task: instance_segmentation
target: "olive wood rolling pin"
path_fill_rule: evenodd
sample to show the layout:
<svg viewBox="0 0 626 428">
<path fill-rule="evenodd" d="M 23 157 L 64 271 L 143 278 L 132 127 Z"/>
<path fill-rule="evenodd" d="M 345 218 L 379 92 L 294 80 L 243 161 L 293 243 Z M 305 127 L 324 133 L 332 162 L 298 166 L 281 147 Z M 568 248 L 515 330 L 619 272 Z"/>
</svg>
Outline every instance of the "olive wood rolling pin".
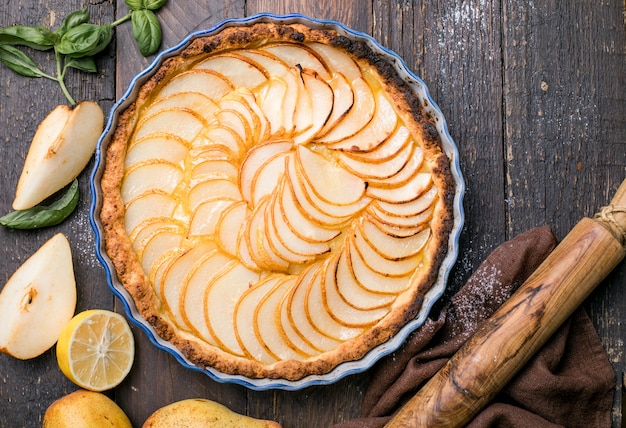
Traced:
<svg viewBox="0 0 626 428">
<path fill-rule="evenodd" d="M 508 382 L 586 298 L 591 292 L 625 256 L 626 232 L 626 180 L 624 180 L 609 205 L 601 210 L 593 219 L 585 218 L 578 223 L 523 285 L 485 323 L 459 350 L 439 372 L 424 385 L 398 412 L 385 428 L 410 427 L 457 427 L 466 425 Z"/>
</svg>

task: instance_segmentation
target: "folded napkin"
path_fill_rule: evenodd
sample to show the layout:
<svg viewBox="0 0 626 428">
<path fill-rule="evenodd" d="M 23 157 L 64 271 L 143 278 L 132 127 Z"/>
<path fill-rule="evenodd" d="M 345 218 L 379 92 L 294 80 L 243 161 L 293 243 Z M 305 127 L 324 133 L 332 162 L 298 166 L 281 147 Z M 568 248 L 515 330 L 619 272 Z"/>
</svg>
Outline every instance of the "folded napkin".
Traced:
<svg viewBox="0 0 626 428">
<path fill-rule="evenodd" d="M 447 306 L 417 329 L 397 351 L 379 361 L 372 370 L 372 379 L 365 393 L 359 418 L 333 426 L 335 428 L 382 428 L 391 417 L 428 379 L 432 377 L 480 326 L 529 276 L 555 247 L 556 239 L 548 225 L 530 230 L 496 248 L 455 295 Z M 610 427 L 615 380 L 615 376 L 594 327 L 585 311 L 580 307 L 484 410 L 482 410 L 468 426 L 472 428 L 493 427 Z"/>
</svg>

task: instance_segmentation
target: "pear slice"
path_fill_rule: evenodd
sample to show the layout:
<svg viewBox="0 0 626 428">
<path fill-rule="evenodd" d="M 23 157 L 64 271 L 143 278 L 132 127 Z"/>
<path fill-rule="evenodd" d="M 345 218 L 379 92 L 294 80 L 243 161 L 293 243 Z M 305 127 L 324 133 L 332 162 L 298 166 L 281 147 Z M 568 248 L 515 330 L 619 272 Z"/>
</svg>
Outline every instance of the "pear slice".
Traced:
<svg viewBox="0 0 626 428">
<path fill-rule="evenodd" d="M 125 230 L 130 233 L 145 220 L 157 217 L 163 217 L 172 216 L 179 202 L 171 196 L 160 192 L 147 192 L 132 200 L 127 203 L 124 221 L 125 221 Z"/>
<path fill-rule="evenodd" d="M 143 114 L 145 116 L 149 116 L 159 110 L 169 108 L 185 108 L 193 111 L 209 122 L 214 121 L 214 115 L 218 108 L 217 103 L 206 95 L 199 92 L 178 92 L 163 96 L 155 100 Z"/>
<path fill-rule="evenodd" d="M 361 286 L 352 273 L 350 261 L 350 246 L 346 245 L 341 253 L 340 253 L 335 272 L 335 280 L 338 294 L 347 302 L 352 306 L 362 310 L 371 310 L 383 308 L 392 304 L 397 295 L 390 293 L 373 292 Z"/>
<path fill-rule="evenodd" d="M 0 326 L 0 351 L 19 359 L 31 359 L 42 354 L 55 344 L 63 327 L 69 322 L 74 313 L 76 305 L 76 287 L 70 246 L 65 236 L 60 233 L 52 237 L 18 268 L 5 285 L 0 294 L 0 312 L 2 319 Z"/>
<path fill-rule="evenodd" d="M 389 307 L 384 307 L 368 310 L 359 309 L 350 302 L 345 300 L 338 290 L 336 279 L 336 271 L 340 254 L 336 254 L 333 258 L 329 259 L 322 278 L 321 291 L 325 309 L 334 320 L 344 326 L 354 328 L 367 327 L 377 322 L 389 312 Z"/>
<path fill-rule="evenodd" d="M 313 348 L 323 352 L 336 349 L 342 342 L 332 338 L 322 333 L 314 327 L 310 319 L 307 299 L 308 291 L 308 285 L 318 277 L 320 273 L 320 263 L 316 263 L 308 267 L 300 276 L 298 281 L 289 292 L 284 303 L 286 307 L 287 318 L 293 329 L 302 339 L 305 343 L 310 344 Z"/>
<path fill-rule="evenodd" d="M 125 165 L 127 168 L 134 164 L 154 159 L 159 160 L 168 161 L 174 164 L 179 164 L 183 162 L 188 153 L 190 147 L 188 143 L 178 137 L 171 134 L 164 134 L 159 136 L 155 135 L 147 137 L 137 140 L 133 140 L 133 144 L 129 146 L 125 159 Z"/>
<path fill-rule="evenodd" d="M 211 334 L 208 329 L 205 318 L 203 300 L 206 287 L 211 278 L 224 266 L 229 263 L 232 259 L 215 249 L 199 256 L 200 258 L 199 262 L 195 264 L 193 270 L 185 279 L 182 292 L 179 296 L 179 309 L 182 319 L 191 331 L 195 332 L 207 342 L 217 346 L 217 341 Z"/>
<path fill-rule="evenodd" d="M 157 111 L 148 116 L 143 117 L 136 126 L 136 131 L 134 137 L 135 140 L 151 134 L 160 135 L 164 133 L 170 133 L 178 136 L 185 141 L 193 141 L 201 130 L 206 126 L 207 122 L 202 116 L 193 110 L 182 107 L 169 107 Z"/>
<path fill-rule="evenodd" d="M 274 288 L 264 295 L 255 311 L 254 328 L 256 334 L 260 342 L 271 354 L 275 355 L 281 360 L 286 360 L 293 359 L 300 360 L 308 356 L 308 355 L 296 347 L 287 337 L 282 331 L 280 327 L 280 307 L 284 296 L 293 286 L 297 280 L 297 276 L 292 275 L 285 278 L 273 287 Z"/>
<path fill-rule="evenodd" d="M 315 42 L 307 45 L 310 49 L 315 51 L 324 61 L 328 69 L 334 72 L 340 71 L 350 81 L 354 81 L 362 76 L 360 67 L 357 64 L 348 54 L 341 50 L 326 44 Z"/>
<path fill-rule="evenodd" d="M 331 315 L 325 300 L 325 288 L 324 283 L 330 263 L 334 259 L 328 258 L 317 272 L 317 274 L 308 285 L 305 295 L 305 309 L 307 317 L 316 330 L 325 335 L 339 341 L 343 341 L 351 339 L 362 333 L 364 329 L 359 326 L 355 327 L 343 324 Z"/>
<path fill-rule="evenodd" d="M 74 180 L 85 167 L 93 154 L 104 125 L 104 116 L 101 108 L 96 103 L 85 101 L 77 104 L 73 109 L 65 105 L 58 106 L 41 122 L 32 140 L 16 190 L 16 194 L 13 203 L 13 210 L 22 210 L 30 208 L 38 204 Z"/>
<path fill-rule="evenodd" d="M 344 151 L 343 154 L 353 159 L 364 162 L 373 163 L 380 163 L 388 161 L 396 156 L 407 144 L 411 144 L 410 132 L 406 126 L 400 124 L 386 140 L 372 150 L 368 151 Z"/>
<path fill-rule="evenodd" d="M 250 270 L 243 265 L 234 260 L 226 265 L 209 280 L 206 286 L 203 302 L 206 324 L 221 349 L 232 354 L 243 356 L 244 352 L 237 340 L 234 321 L 235 308 L 239 299 L 250 286 L 259 280 L 259 273 Z"/>
<path fill-rule="evenodd" d="M 180 165 L 172 163 L 168 161 L 151 160 L 134 164 L 126 170 L 120 192 L 124 201 L 129 201 L 138 196 L 149 191 L 160 191 L 167 194 L 171 194 L 178 185 L 184 179 L 184 173 Z"/>
<path fill-rule="evenodd" d="M 235 54 L 226 54 L 217 56 L 211 57 L 199 63 L 195 68 L 198 69 L 207 69 L 215 71 L 223 76 L 235 87 L 243 87 L 252 89 L 264 83 L 267 79 L 267 74 L 255 63 L 249 59 Z"/>
<path fill-rule="evenodd" d="M 249 202 L 252 202 L 253 187 L 254 179 L 263 165 L 271 158 L 278 154 L 289 152 L 294 144 L 290 141 L 286 140 L 274 140 L 255 146 L 249 150 L 244 158 L 240 168 L 239 179 L 239 183 L 243 199 Z"/>
<path fill-rule="evenodd" d="M 330 78 L 330 73 L 327 66 L 320 57 L 317 52 L 307 47 L 307 45 L 298 45 L 287 43 L 277 43 L 262 48 L 263 51 L 269 52 L 282 60 L 290 66 L 298 66 L 306 70 L 312 70 L 326 80 Z"/>
<path fill-rule="evenodd" d="M 178 74 L 167 83 L 161 90 L 158 96 L 160 98 L 169 95 L 182 92 L 199 92 L 214 100 L 218 100 L 233 89 L 232 84 L 221 74 L 209 69 L 193 69 L 188 71 Z"/>
<path fill-rule="evenodd" d="M 251 214 L 246 201 L 239 201 L 233 203 L 222 211 L 216 225 L 216 240 L 218 245 L 229 254 L 233 256 L 237 255 L 238 238 L 243 225 L 247 224 L 246 220 Z"/>
<path fill-rule="evenodd" d="M 280 274 L 271 274 L 246 290 L 238 301 L 235 307 L 234 318 L 236 337 L 245 354 L 250 358 L 265 364 L 270 364 L 280 360 L 278 356 L 270 351 L 260 339 L 256 332 L 260 327 L 257 322 L 256 314 L 259 304 L 267 294 L 269 294 L 276 285 L 288 277 Z M 270 318 L 264 322 L 270 321 L 269 325 L 264 325 L 262 329 L 272 329 L 273 320 Z"/>
</svg>

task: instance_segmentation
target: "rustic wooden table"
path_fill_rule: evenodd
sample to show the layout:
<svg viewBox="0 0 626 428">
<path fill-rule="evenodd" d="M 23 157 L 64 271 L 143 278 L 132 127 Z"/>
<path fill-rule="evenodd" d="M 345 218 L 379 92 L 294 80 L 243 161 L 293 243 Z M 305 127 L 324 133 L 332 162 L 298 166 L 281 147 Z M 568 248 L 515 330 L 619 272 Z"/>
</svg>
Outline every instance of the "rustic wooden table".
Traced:
<svg viewBox="0 0 626 428">
<path fill-rule="evenodd" d="M 209 27 L 225 18 L 246 16 L 261 12 L 285 13 L 294 12 L 337 20 L 352 28 L 370 34 L 403 57 L 415 73 L 423 78 L 448 121 L 450 132 L 459 147 L 461 165 L 467 184 L 465 203 L 466 220 L 460 243 L 460 255 L 450 278 L 449 291 L 457 289 L 490 251 L 506 239 L 535 226 L 549 224 L 561 239 L 581 217 L 593 215 L 608 200 L 626 175 L 626 40 L 623 1 L 445 0 L 324 0 L 312 1 L 285 0 L 171 1 L 159 12 L 164 34 L 162 49 L 172 47 L 191 30 Z M 217 383 L 205 375 L 181 367 L 172 356 L 155 348 L 142 331 L 135 329 L 136 361 L 129 377 L 111 394 L 138 428 L 157 407 L 188 397 L 203 397 L 216 400 L 239 412 L 280 421 L 286 427 L 319 427 L 356 417 L 369 374 L 352 375 L 330 386 L 313 387 L 299 391 L 252 391 L 237 385 Z M 81 200 L 77 211 L 61 226 L 29 232 L 0 229 L 0 281 L 3 285 L 22 262 L 58 230 L 65 233 L 72 245 L 78 290 L 78 311 L 96 307 L 123 310 L 107 287 L 104 271 L 95 257 L 93 233 L 88 218 L 90 199 L 88 169 L 80 177 Z M 28 146 L 37 126 L 49 111 L 66 100 L 56 84 L 45 79 L 25 79 L 0 65 L 0 187 L 0 213 L 9 212 Z M 0 427 L 37 427 L 50 403 L 77 388 L 58 371 L 54 349 L 27 362 L 0 355 Z M 106 113 L 126 90 L 131 78 L 153 59 L 140 57 L 132 39 L 131 25 L 118 27 L 113 45 L 97 58 L 97 74 L 69 72 L 68 86 L 77 99 L 97 100 Z M 622 399 L 625 367 L 626 307 L 626 263 L 622 263 L 585 302 L 617 377 L 613 426 L 622 426 Z M 49 0 L 37 2 L 9 0 L 0 4 L 0 26 L 40 23 L 55 29 L 69 12 L 87 6 L 94 22 L 111 22 L 128 11 L 124 1 Z M 52 67 L 49 55 L 31 51 L 35 58 Z"/>
</svg>

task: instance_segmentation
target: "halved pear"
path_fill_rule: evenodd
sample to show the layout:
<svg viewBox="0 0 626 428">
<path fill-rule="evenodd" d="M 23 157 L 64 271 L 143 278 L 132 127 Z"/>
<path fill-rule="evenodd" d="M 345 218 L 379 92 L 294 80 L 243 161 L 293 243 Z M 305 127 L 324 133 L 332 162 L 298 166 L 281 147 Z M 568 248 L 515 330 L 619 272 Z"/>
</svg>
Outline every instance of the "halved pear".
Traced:
<svg viewBox="0 0 626 428">
<path fill-rule="evenodd" d="M 104 115 L 98 104 L 88 101 L 79 102 L 73 109 L 63 104 L 57 107 L 40 123 L 31 143 L 16 190 L 13 206 L 13 210 L 22 210 L 30 208 L 38 204 L 74 180 L 85 167 L 93 154 L 104 125 Z"/>
<path fill-rule="evenodd" d="M 233 89 L 232 83 L 222 75 L 212 70 L 204 69 L 191 69 L 191 70 L 177 74 L 162 88 L 158 95 L 159 98 L 169 95 L 182 92 L 199 92 L 214 100 L 218 100 Z"/>
<path fill-rule="evenodd" d="M 41 355 L 55 344 L 63 328 L 73 316 L 76 305 L 76 287 L 70 246 L 65 236 L 60 233 L 55 235 L 44 244 L 14 272 L 0 293 L 0 311 L 2 318 L 0 325 L 0 351 L 19 359 L 30 359 Z"/>
</svg>

